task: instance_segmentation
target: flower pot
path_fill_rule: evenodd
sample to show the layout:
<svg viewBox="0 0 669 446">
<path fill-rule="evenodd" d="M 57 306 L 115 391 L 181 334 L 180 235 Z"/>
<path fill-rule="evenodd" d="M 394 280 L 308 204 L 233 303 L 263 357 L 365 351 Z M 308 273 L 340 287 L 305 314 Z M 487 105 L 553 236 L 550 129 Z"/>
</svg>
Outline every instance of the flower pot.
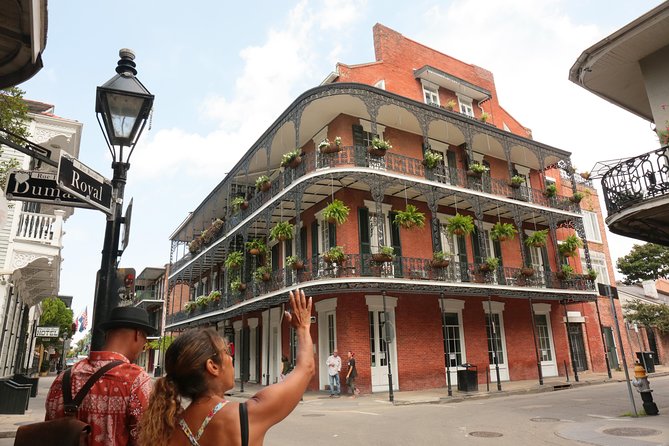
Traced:
<svg viewBox="0 0 669 446">
<path fill-rule="evenodd" d="M 486 263 L 484 263 L 479 265 L 479 270 L 482 272 L 487 272 L 491 271 L 491 270 L 490 266 Z"/>
<path fill-rule="evenodd" d="M 337 224 L 337 220 L 333 217 L 331 217 L 327 219 L 327 222 L 330 224 Z"/>
<path fill-rule="evenodd" d="M 246 199 L 244 202 L 240 204 L 240 209 L 244 210 L 248 209 L 249 205 L 249 203 Z"/>
<path fill-rule="evenodd" d="M 529 267 L 523 267 L 525 268 L 521 268 L 521 274 L 526 277 L 530 277 L 534 275 L 535 274 L 535 270 L 533 268 Z"/>
<path fill-rule="evenodd" d="M 302 160 L 301 156 L 298 156 L 292 159 L 289 163 L 289 167 L 294 168 L 298 167 L 301 164 Z"/>
<path fill-rule="evenodd" d="M 260 250 L 256 248 L 253 248 L 249 249 L 249 254 L 253 256 L 256 256 L 260 254 Z"/>
<path fill-rule="evenodd" d="M 456 235 L 461 236 L 465 235 L 465 231 L 462 229 L 454 229 L 453 231 L 452 229 L 452 234 Z"/>
<path fill-rule="evenodd" d="M 577 197 L 571 196 L 570 198 L 569 196 L 569 201 L 572 201 L 570 202 L 578 204 L 583 199 Z"/>
<path fill-rule="evenodd" d="M 556 276 L 559 280 L 565 280 L 567 276 L 566 275 L 564 272 L 558 272 L 557 271 Z"/>
<path fill-rule="evenodd" d="M 431 263 L 432 268 L 445 268 L 449 266 L 450 262 L 450 260 L 445 259 L 443 260 L 432 260 Z"/>
<path fill-rule="evenodd" d="M 380 253 L 375 253 L 373 254 L 372 255 L 372 259 L 373 261 L 378 263 L 391 262 L 393 259 L 391 255 Z"/>
<path fill-rule="evenodd" d="M 271 280 L 271 276 L 270 273 L 263 273 L 261 279 L 263 282 L 267 282 Z"/>
<path fill-rule="evenodd" d="M 466 174 L 470 177 L 480 179 L 482 176 L 482 172 L 478 172 L 471 170 L 467 170 Z"/>
<path fill-rule="evenodd" d="M 271 182 L 265 182 L 267 183 L 263 183 L 260 187 L 260 191 L 265 192 L 269 191 L 269 190 L 271 187 Z"/>
<path fill-rule="evenodd" d="M 506 241 L 507 239 L 508 241 L 508 237 L 506 236 L 499 236 L 498 238 L 497 236 L 497 241 L 502 242 Z"/>
<path fill-rule="evenodd" d="M 319 149 L 321 153 L 326 154 L 330 154 L 339 152 L 341 149 L 340 147 L 333 143 L 328 144 L 330 145 L 324 146 L 323 146 Z"/>
<path fill-rule="evenodd" d="M 521 185 L 520 183 L 509 182 L 508 184 L 511 188 L 518 189 L 522 186 Z"/>
<path fill-rule="evenodd" d="M 543 247 L 545 246 L 545 242 L 538 242 L 530 244 L 534 247 Z"/>
<path fill-rule="evenodd" d="M 368 148 L 368 153 L 371 155 L 379 157 L 384 157 L 386 153 L 386 150 L 382 149 L 378 149 L 372 146 L 371 146 L 369 147 Z"/>
<path fill-rule="evenodd" d="M 276 237 L 278 241 L 283 241 L 287 240 L 287 237 L 284 235 L 280 235 Z"/>
<path fill-rule="evenodd" d="M 292 264 L 292 269 L 298 271 L 298 270 L 302 270 L 304 267 L 304 262 L 300 260 L 301 261 L 297 261 Z"/>
</svg>

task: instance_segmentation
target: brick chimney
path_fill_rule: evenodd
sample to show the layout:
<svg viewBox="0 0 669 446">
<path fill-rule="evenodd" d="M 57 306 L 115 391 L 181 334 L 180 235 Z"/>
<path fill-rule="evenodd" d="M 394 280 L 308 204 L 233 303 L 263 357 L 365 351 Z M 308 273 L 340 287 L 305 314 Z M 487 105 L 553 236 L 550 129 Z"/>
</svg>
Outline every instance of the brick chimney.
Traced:
<svg viewBox="0 0 669 446">
<path fill-rule="evenodd" d="M 651 298 L 658 299 L 658 294 L 656 286 L 655 280 L 645 280 L 641 282 L 644 290 L 644 295 Z"/>
</svg>

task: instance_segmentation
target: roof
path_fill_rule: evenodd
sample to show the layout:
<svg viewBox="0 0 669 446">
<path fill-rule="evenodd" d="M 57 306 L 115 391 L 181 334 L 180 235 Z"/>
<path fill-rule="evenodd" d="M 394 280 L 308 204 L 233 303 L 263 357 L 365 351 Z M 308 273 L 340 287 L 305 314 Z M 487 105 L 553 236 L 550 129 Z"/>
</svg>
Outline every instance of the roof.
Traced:
<svg viewBox="0 0 669 446">
<path fill-rule="evenodd" d="M 41 55 L 46 46 L 47 26 L 47 0 L 0 0 L 0 88 L 5 88 L 17 85 L 29 79 L 39 71 L 43 66 Z"/>
<path fill-rule="evenodd" d="M 616 105 L 652 122 L 653 117 L 640 62 L 646 57 L 669 45 L 669 2 L 664 2 L 658 6 L 620 29 L 584 51 L 570 69 L 569 79 L 589 91 Z"/>
<path fill-rule="evenodd" d="M 656 304 L 665 303 L 669 303 L 669 299 L 666 294 L 659 290 L 658 291 L 658 299 L 653 298 L 645 295 L 644 289 L 641 283 L 627 285 L 622 282 L 617 282 L 616 285 L 619 294 L 625 294 L 627 298 L 638 299 L 646 303 L 652 303 Z"/>
</svg>

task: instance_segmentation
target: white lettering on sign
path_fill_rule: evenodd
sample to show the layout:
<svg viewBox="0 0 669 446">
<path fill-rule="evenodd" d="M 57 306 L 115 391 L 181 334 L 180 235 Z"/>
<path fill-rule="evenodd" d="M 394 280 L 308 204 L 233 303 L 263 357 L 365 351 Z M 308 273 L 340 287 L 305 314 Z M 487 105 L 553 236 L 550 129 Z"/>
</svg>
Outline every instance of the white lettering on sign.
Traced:
<svg viewBox="0 0 669 446">
<path fill-rule="evenodd" d="M 90 185 L 80 180 L 80 176 L 77 171 L 73 171 L 72 180 L 72 186 L 78 190 L 84 195 L 92 198 L 98 201 L 100 201 L 102 197 L 102 185 L 100 184 L 97 188 Z"/>
</svg>

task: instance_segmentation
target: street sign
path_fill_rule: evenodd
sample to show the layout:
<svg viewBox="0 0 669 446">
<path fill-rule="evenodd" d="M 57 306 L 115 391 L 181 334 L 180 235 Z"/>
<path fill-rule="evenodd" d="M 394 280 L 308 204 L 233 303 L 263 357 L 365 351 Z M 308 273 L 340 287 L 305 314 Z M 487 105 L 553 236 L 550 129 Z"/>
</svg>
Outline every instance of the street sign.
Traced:
<svg viewBox="0 0 669 446">
<path fill-rule="evenodd" d="M 16 170 L 11 170 L 8 175 L 5 191 L 6 199 L 45 203 L 55 205 L 78 207 L 93 209 L 94 207 L 89 204 L 70 194 L 59 189 L 55 174 L 38 171 Z"/>
<path fill-rule="evenodd" d="M 83 164 L 78 160 L 65 152 L 61 152 L 58 169 L 57 181 L 59 188 L 73 195 L 88 203 L 94 207 L 108 214 L 112 214 L 112 186 L 110 181 L 98 173 Z"/>
<path fill-rule="evenodd" d="M 59 335 L 59 327 L 53 327 L 40 326 L 36 327 L 36 337 L 40 337 L 57 338 Z"/>
<path fill-rule="evenodd" d="M 123 220 L 124 227 L 124 231 L 121 248 L 121 251 L 124 252 L 128 245 L 129 241 L 130 229 L 131 218 L 132 214 L 133 200 L 132 197 L 126 211 L 125 216 Z"/>
</svg>

